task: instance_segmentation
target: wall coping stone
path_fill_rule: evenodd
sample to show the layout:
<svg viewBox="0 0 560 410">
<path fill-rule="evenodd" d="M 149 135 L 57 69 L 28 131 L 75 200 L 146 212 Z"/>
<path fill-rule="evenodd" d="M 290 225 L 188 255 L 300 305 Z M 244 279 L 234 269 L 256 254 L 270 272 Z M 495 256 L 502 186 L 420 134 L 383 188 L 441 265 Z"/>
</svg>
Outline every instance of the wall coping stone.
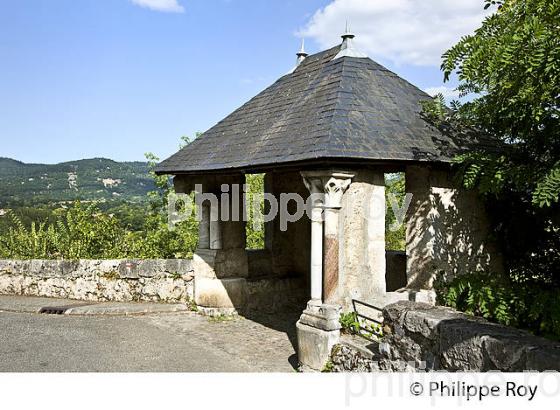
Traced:
<svg viewBox="0 0 560 410">
<path fill-rule="evenodd" d="M 553 370 L 560 371 L 560 343 L 535 336 L 525 331 L 489 322 L 482 318 L 468 315 L 450 308 L 406 301 L 402 301 L 386 306 L 383 312 L 385 328 L 390 329 L 391 333 L 383 340 L 389 347 L 387 355 L 392 359 L 402 359 L 407 361 L 426 362 L 429 370 L 466 371 L 513 371 L 534 370 L 538 371 Z"/>
</svg>

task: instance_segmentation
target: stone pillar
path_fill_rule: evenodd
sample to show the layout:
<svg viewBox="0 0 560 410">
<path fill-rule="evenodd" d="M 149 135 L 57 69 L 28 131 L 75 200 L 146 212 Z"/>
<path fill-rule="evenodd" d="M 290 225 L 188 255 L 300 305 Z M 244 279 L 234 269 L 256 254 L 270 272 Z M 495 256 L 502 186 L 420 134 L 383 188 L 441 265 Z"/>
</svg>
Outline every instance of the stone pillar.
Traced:
<svg viewBox="0 0 560 410">
<path fill-rule="evenodd" d="M 366 257 L 365 261 L 367 270 L 370 274 L 371 285 L 376 295 L 383 295 L 386 291 L 386 219 L 386 202 L 384 174 L 378 173 L 374 179 L 370 187 L 371 196 L 368 203 L 366 213 L 367 225 L 365 249 L 366 247 Z"/>
<path fill-rule="evenodd" d="M 318 205 L 312 209 L 311 242 L 311 300 L 321 304 L 323 296 L 322 290 L 323 282 L 323 211 Z"/>
<path fill-rule="evenodd" d="M 312 196 L 311 213 L 311 304 L 318 307 L 323 301 L 323 216 L 324 194 L 323 182 L 320 176 L 314 173 L 302 173 L 305 185 Z"/>
<path fill-rule="evenodd" d="M 214 250 L 218 250 L 222 249 L 222 223 L 220 220 L 219 204 L 218 206 L 211 206 L 210 209 L 209 234 L 210 249 Z"/>
<path fill-rule="evenodd" d="M 305 367 L 315 370 L 321 370 L 328 359 L 332 348 L 338 342 L 340 335 L 340 326 L 339 319 L 341 307 L 335 304 L 338 292 L 338 257 L 339 245 L 338 240 L 339 210 L 341 206 L 343 194 L 350 184 L 353 175 L 346 173 L 326 171 L 302 172 L 305 184 L 311 194 L 312 205 L 311 272 L 311 299 L 297 324 L 298 350 L 299 362 Z"/>
<path fill-rule="evenodd" d="M 200 245 L 193 257 L 195 271 L 194 290 L 194 300 L 202 313 L 210 315 L 217 314 L 231 314 L 245 307 L 247 292 L 246 278 L 248 274 L 248 264 L 245 246 L 245 226 L 243 220 L 239 220 L 243 209 L 240 190 L 245 178 L 242 174 L 229 175 L 209 176 L 203 180 L 204 193 L 212 193 L 205 201 L 199 204 L 202 218 L 200 231 L 201 235 Z"/>
<path fill-rule="evenodd" d="M 349 186 L 354 175 L 347 173 L 328 171 L 319 171 L 317 172 L 302 172 L 305 184 L 313 197 L 312 209 L 311 270 L 312 300 L 335 304 L 337 298 L 339 281 L 339 220 L 343 194 Z M 317 288 L 320 282 L 323 290 L 322 296 Z"/>
<path fill-rule="evenodd" d="M 325 185 L 325 215 L 324 236 L 325 240 L 324 255 L 324 262 L 325 266 L 324 275 L 324 295 L 325 303 L 330 304 L 338 303 L 339 291 L 339 225 L 340 211 L 342 204 L 342 196 L 350 184 L 354 175 L 343 173 L 333 173 Z"/>
<path fill-rule="evenodd" d="M 207 204 L 203 204 L 200 209 L 199 234 L 198 249 L 210 249 L 210 208 Z"/>
<path fill-rule="evenodd" d="M 491 224 L 483 202 L 476 190 L 466 190 L 456 183 L 450 170 L 424 166 L 407 166 L 406 171 L 406 192 L 413 195 L 406 217 L 407 288 L 416 291 L 432 291 L 436 274 L 444 272 L 446 281 L 469 272 L 483 271 L 498 273 L 503 271 L 503 260 L 492 233 Z"/>
<path fill-rule="evenodd" d="M 382 169 L 369 168 L 356 170 L 355 175 L 343 198 L 339 222 L 341 235 L 340 240 L 340 273 L 339 302 L 343 307 L 344 311 L 350 311 L 354 309 L 353 300 L 357 300 L 382 306 L 386 288 L 385 214 L 386 210 L 384 173 Z"/>
</svg>

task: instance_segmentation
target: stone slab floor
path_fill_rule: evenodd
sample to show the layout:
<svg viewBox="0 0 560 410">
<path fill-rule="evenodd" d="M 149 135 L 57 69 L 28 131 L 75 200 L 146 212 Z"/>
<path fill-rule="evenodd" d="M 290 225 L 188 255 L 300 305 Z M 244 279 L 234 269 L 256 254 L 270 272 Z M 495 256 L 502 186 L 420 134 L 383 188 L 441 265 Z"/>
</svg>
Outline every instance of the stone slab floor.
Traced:
<svg viewBox="0 0 560 410">
<path fill-rule="evenodd" d="M 296 362 L 293 344 L 297 311 L 280 315 L 258 315 L 248 318 L 241 317 L 231 320 L 215 320 L 191 312 L 157 313 L 135 316 L 62 316 L 0 310 L 0 372 L 293 372 Z"/>
</svg>

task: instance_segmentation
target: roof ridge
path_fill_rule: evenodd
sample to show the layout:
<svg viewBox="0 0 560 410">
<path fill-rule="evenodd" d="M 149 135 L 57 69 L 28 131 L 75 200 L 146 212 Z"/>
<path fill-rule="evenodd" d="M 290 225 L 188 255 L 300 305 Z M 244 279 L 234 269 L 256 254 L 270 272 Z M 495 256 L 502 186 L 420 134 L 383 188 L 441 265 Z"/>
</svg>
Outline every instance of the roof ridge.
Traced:
<svg viewBox="0 0 560 410">
<path fill-rule="evenodd" d="M 431 98 L 432 98 L 430 95 L 420 88 L 406 79 L 402 77 L 390 69 L 386 67 L 380 63 L 368 57 L 368 60 L 373 63 L 380 67 L 382 70 L 387 72 L 399 80 L 405 83 L 409 86 L 420 91 L 422 93 Z"/>
<path fill-rule="evenodd" d="M 308 65 L 313 64 L 321 64 L 320 68 L 313 71 L 304 89 L 298 90 L 300 95 L 296 99 L 280 116 L 279 118 L 275 119 L 271 126 L 273 128 L 285 123 L 294 113 L 301 112 L 301 108 L 305 106 L 309 101 L 316 97 L 314 91 L 318 90 L 320 83 L 325 79 L 325 73 L 330 76 L 330 73 L 324 71 L 333 60 L 329 57 L 328 61 L 322 62 L 320 57 L 326 57 L 335 52 L 340 47 L 337 46 L 314 55 L 316 59 L 309 62 Z M 307 57 L 307 59 L 299 65 L 302 66 L 310 57 Z M 294 71 L 291 76 L 299 74 Z M 334 99 L 332 103 L 336 104 L 336 99 Z M 337 82 L 340 82 L 340 77 Z"/>
<path fill-rule="evenodd" d="M 370 58 L 357 58 L 349 56 L 333 59 L 340 49 L 339 45 L 307 57 L 292 73 L 283 76 L 208 130 L 193 143 L 160 164 L 157 168 L 157 173 L 201 173 L 225 170 L 240 170 L 271 169 L 280 164 L 310 161 L 317 164 L 327 158 L 336 158 L 342 163 L 355 160 L 388 161 L 421 161 L 450 162 L 457 153 L 463 152 L 466 146 L 460 139 L 432 127 L 421 116 L 420 101 L 431 97 L 420 89 Z"/>
</svg>

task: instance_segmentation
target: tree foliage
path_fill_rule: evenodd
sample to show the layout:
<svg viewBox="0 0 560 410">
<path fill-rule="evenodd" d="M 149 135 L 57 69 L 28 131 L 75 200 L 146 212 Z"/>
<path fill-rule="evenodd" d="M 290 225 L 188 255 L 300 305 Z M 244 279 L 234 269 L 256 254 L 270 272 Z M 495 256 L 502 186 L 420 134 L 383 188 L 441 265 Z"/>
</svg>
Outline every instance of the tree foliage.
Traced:
<svg viewBox="0 0 560 410">
<path fill-rule="evenodd" d="M 494 13 L 485 19 L 481 27 L 473 34 L 463 38 L 443 56 L 442 68 L 446 80 L 456 73 L 460 83 L 458 89 L 472 100 L 463 104 L 455 103 L 452 110 L 437 110 L 442 101 L 430 102 L 425 109 L 428 116 L 455 130 L 475 129 L 500 146 L 501 150 L 484 147 L 460 156 L 457 160 L 464 185 L 468 188 L 477 188 L 487 197 L 488 206 L 494 217 L 497 236 L 501 238 L 509 273 L 528 276 L 548 276 L 551 281 L 557 282 L 560 246 L 560 85 L 560 0 L 485 0 L 486 7 L 497 7 Z"/>
<path fill-rule="evenodd" d="M 394 174 L 389 174 L 386 180 L 386 202 L 387 206 L 386 219 L 386 237 L 385 241 L 387 250 L 400 251 L 405 251 L 406 243 L 405 223 L 398 225 L 396 216 L 392 206 L 390 204 L 390 195 L 400 205 L 402 205 L 406 195 L 405 188 L 405 177 L 404 173 L 396 173 Z"/>
<path fill-rule="evenodd" d="M 155 188 L 147 194 L 148 200 L 143 206 L 136 204 L 120 204 L 118 208 L 111 207 L 109 212 L 105 212 L 100 208 L 106 203 L 98 202 L 75 202 L 69 207 L 65 205 L 52 211 L 47 210 L 32 217 L 27 213 L 9 212 L 9 223 L 4 222 L 0 236 L 0 258 L 41 259 L 98 259 L 131 258 L 147 259 L 154 258 L 190 258 L 196 248 L 198 240 L 198 225 L 194 213 L 185 221 L 181 222 L 173 229 L 169 229 L 167 217 L 167 203 L 169 195 L 173 190 L 169 177 L 156 175 L 154 171 L 159 159 L 149 152 L 146 156 L 148 163 L 148 175 L 151 179 Z M 184 144 L 191 141 L 187 138 L 182 138 Z"/>
<path fill-rule="evenodd" d="M 56 259 L 60 258 L 69 259 L 104 258 L 110 259 L 123 257 L 128 253 L 129 235 L 114 217 L 101 213 L 95 204 L 84 206 L 80 202 L 76 202 L 73 207 L 66 210 L 58 210 L 58 217 L 55 222 L 49 224 L 45 222 L 38 223 L 32 222 L 30 228 L 26 227 L 14 213 L 9 213 L 13 226 L 0 236 L 0 258 L 13 258 L 30 259 L 35 258 Z"/>
<path fill-rule="evenodd" d="M 560 297 L 560 289 L 556 287 L 551 287 L 538 281 L 527 282 L 518 278 L 509 278 L 481 272 L 469 275 L 457 277 L 450 282 L 436 281 L 435 285 L 438 295 L 438 302 L 470 314 L 483 317 L 491 321 L 528 330 L 537 335 L 543 336 L 554 339 L 560 339 L 560 306 L 557 302 Z"/>
<path fill-rule="evenodd" d="M 246 244 L 247 249 L 264 249 L 265 245 L 264 230 L 265 229 L 264 222 L 255 213 L 256 207 L 260 208 L 260 214 L 263 215 L 266 213 L 265 208 L 265 202 L 262 196 L 264 192 L 264 174 L 246 174 L 247 196 L 248 203 L 252 205 L 247 210 L 248 219 L 246 227 Z"/>
<path fill-rule="evenodd" d="M 441 97 L 424 105 L 425 116 L 439 127 L 466 135 L 473 131 L 493 143 L 462 155 L 456 159 L 460 177 L 465 187 L 479 190 L 484 196 L 493 221 L 496 237 L 500 239 L 506 267 L 505 275 L 473 273 L 441 288 L 441 298 L 444 303 L 504 323 L 511 323 L 538 333 L 560 336 L 560 311 L 546 304 L 559 295 L 560 283 L 560 133 L 560 0 L 485 0 L 486 8 L 495 8 L 495 12 L 485 19 L 481 27 L 471 35 L 464 37 L 443 55 L 442 69 L 446 81 L 456 75 L 459 81 L 458 89 L 467 102 L 453 102 L 451 109 L 445 108 Z"/>
<path fill-rule="evenodd" d="M 495 194 L 508 189 L 526 192 L 535 206 L 548 207 L 558 203 L 560 191 L 560 140 L 559 136 L 560 96 L 560 0 L 515 0 L 495 1 L 486 0 L 486 6 L 498 5 L 496 12 L 485 19 L 483 24 L 474 34 L 463 38 L 443 56 L 442 70 L 447 81 L 455 72 L 460 82 L 458 89 L 463 96 L 470 95 L 474 99 L 460 106 L 456 114 L 463 124 L 474 126 L 508 146 L 507 153 L 473 152 L 463 157 L 466 184 L 470 186 L 478 185 L 485 192 Z"/>
</svg>

